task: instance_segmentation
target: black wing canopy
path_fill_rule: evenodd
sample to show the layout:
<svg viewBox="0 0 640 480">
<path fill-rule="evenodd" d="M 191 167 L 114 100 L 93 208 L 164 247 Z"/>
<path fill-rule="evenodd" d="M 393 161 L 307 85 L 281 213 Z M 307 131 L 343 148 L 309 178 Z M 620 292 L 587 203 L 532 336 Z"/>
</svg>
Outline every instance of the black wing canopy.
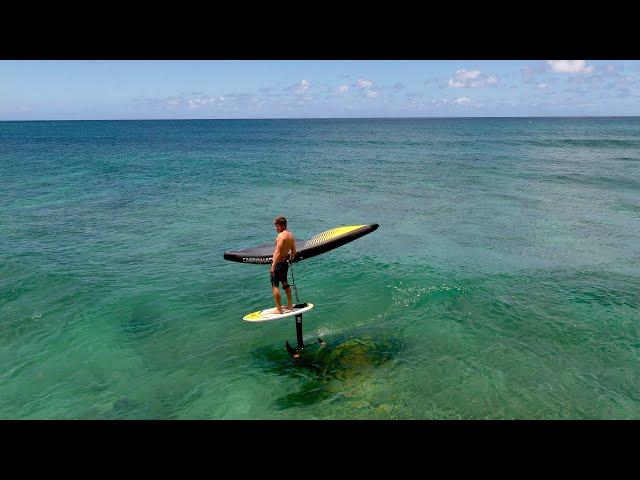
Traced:
<svg viewBox="0 0 640 480">
<path fill-rule="evenodd" d="M 297 249 L 297 253 L 293 261 L 294 262 L 313 257 L 326 252 L 343 245 L 372 232 L 378 228 L 378 224 L 370 224 L 366 225 L 357 225 L 337 227 L 314 236 L 310 239 L 306 241 L 296 239 Z M 274 243 L 269 243 L 234 251 L 230 251 L 224 252 L 224 259 L 241 263 L 264 264 L 271 263 L 274 249 Z"/>
</svg>

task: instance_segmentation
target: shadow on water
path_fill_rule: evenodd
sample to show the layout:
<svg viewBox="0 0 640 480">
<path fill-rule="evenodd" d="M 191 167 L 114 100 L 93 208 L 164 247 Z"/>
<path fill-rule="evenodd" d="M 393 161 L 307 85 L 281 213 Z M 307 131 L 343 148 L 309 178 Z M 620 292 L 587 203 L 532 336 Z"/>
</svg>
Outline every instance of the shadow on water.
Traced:
<svg viewBox="0 0 640 480">
<path fill-rule="evenodd" d="M 281 347 L 270 346 L 258 348 L 251 352 L 253 363 L 268 373 L 303 381 L 303 385 L 298 391 L 277 399 L 274 404 L 275 408 L 281 410 L 293 407 L 314 404 L 330 398 L 340 393 L 345 382 L 362 379 L 371 376 L 377 368 L 394 359 L 406 347 L 401 339 L 387 335 L 374 335 L 370 332 L 363 334 L 329 338 L 323 339 L 327 344 L 312 343 L 305 348 L 300 358 L 294 359 L 286 351 L 283 343 Z"/>
<path fill-rule="evenodd" d="M 123 397 L 113 402 L 111 409 L 101 415 L 101 418 L 110 419 L 131 419 L 152 418 L 152 416 L 147 412 L 144 404 L 126 397 Z"/>
<path fill-rule="evenodd" d="M 148 299 L 143 298 L 135 300 L 129 307 L 129 311 L 123 315 L 120 326 L 121 331 L 133 339 L 144 339 L 162 330 L 165 326 L 162 311 L 154 302 Z"/>
</svg>

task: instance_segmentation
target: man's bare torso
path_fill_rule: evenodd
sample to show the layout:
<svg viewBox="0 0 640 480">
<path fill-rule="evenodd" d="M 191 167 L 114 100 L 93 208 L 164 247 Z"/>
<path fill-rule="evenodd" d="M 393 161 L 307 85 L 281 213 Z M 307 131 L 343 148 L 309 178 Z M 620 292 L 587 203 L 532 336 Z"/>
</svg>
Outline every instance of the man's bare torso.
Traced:
<svg viewBox="0 0 640 480">
<path fill-rule="evenodd" d="M 276 247 L 274 253 L 274 259 L 275 263 L 281 262 L 287 260 L 290 252 L 293 250 L 294 242 L 295 241 L 293 235 L 288 230 L 284 230 L 278 234 L 275 243 Z"/>
</svg>

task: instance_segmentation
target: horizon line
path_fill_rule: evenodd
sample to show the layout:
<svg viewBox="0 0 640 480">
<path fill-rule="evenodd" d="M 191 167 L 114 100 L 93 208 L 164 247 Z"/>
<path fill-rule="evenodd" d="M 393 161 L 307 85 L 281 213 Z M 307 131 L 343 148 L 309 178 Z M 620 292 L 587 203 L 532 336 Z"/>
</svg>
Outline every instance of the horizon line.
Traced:
<svg viewBox="0 0 640 480">
<path fill-rule="evenodd" d="M 357 120 L 396 119 L 400 120 L 405 119 L 464 119 L 487 118 L 499 119 L 514 118 L 640 118 L 640 115 L 518 115 L 514 116 L 398 116 L 362 117 L 252 117 L 230 118 L 135 118 L 131 119 L 127 118 L 123 118 L 81 119 L 32 119 L 10 120 L 0 120 L 0 122 L 45 122 L 98 121 L 206 121 L 251 120 Z"/>
</svg>

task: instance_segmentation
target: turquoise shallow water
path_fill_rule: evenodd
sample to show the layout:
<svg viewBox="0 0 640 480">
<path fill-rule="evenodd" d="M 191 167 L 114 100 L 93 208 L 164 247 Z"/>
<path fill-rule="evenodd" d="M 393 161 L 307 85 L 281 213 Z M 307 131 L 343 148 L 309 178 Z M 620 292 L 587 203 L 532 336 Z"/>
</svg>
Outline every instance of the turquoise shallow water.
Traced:
<svg viewBox="0 0 640 480">
<path fill-rule="evenodd" d="M 0 418 L 107 419 L 117 418 L 240 419 L 640 418 L 640 118 L 531 119 L 498 119 L 44 122 L 0 122 Z M 294 364 L 283 347 L 285 340 L 295 341 L 294 320 L 257 325 L 241 321 L 243 314 L 272 304 L 267 267 L 224 262 L 223 251 L 272 241 L 274 216 L 284 213 L 295 236 L 302 239 L 339 225 L 379 222 L 377 231 L 344 247 L 294 266 L 300 299 L 317 305 L 304 319 L 305 338 L 324 337 L 328 346 L 310 348 L 302 362 Z"/>
</svg>

